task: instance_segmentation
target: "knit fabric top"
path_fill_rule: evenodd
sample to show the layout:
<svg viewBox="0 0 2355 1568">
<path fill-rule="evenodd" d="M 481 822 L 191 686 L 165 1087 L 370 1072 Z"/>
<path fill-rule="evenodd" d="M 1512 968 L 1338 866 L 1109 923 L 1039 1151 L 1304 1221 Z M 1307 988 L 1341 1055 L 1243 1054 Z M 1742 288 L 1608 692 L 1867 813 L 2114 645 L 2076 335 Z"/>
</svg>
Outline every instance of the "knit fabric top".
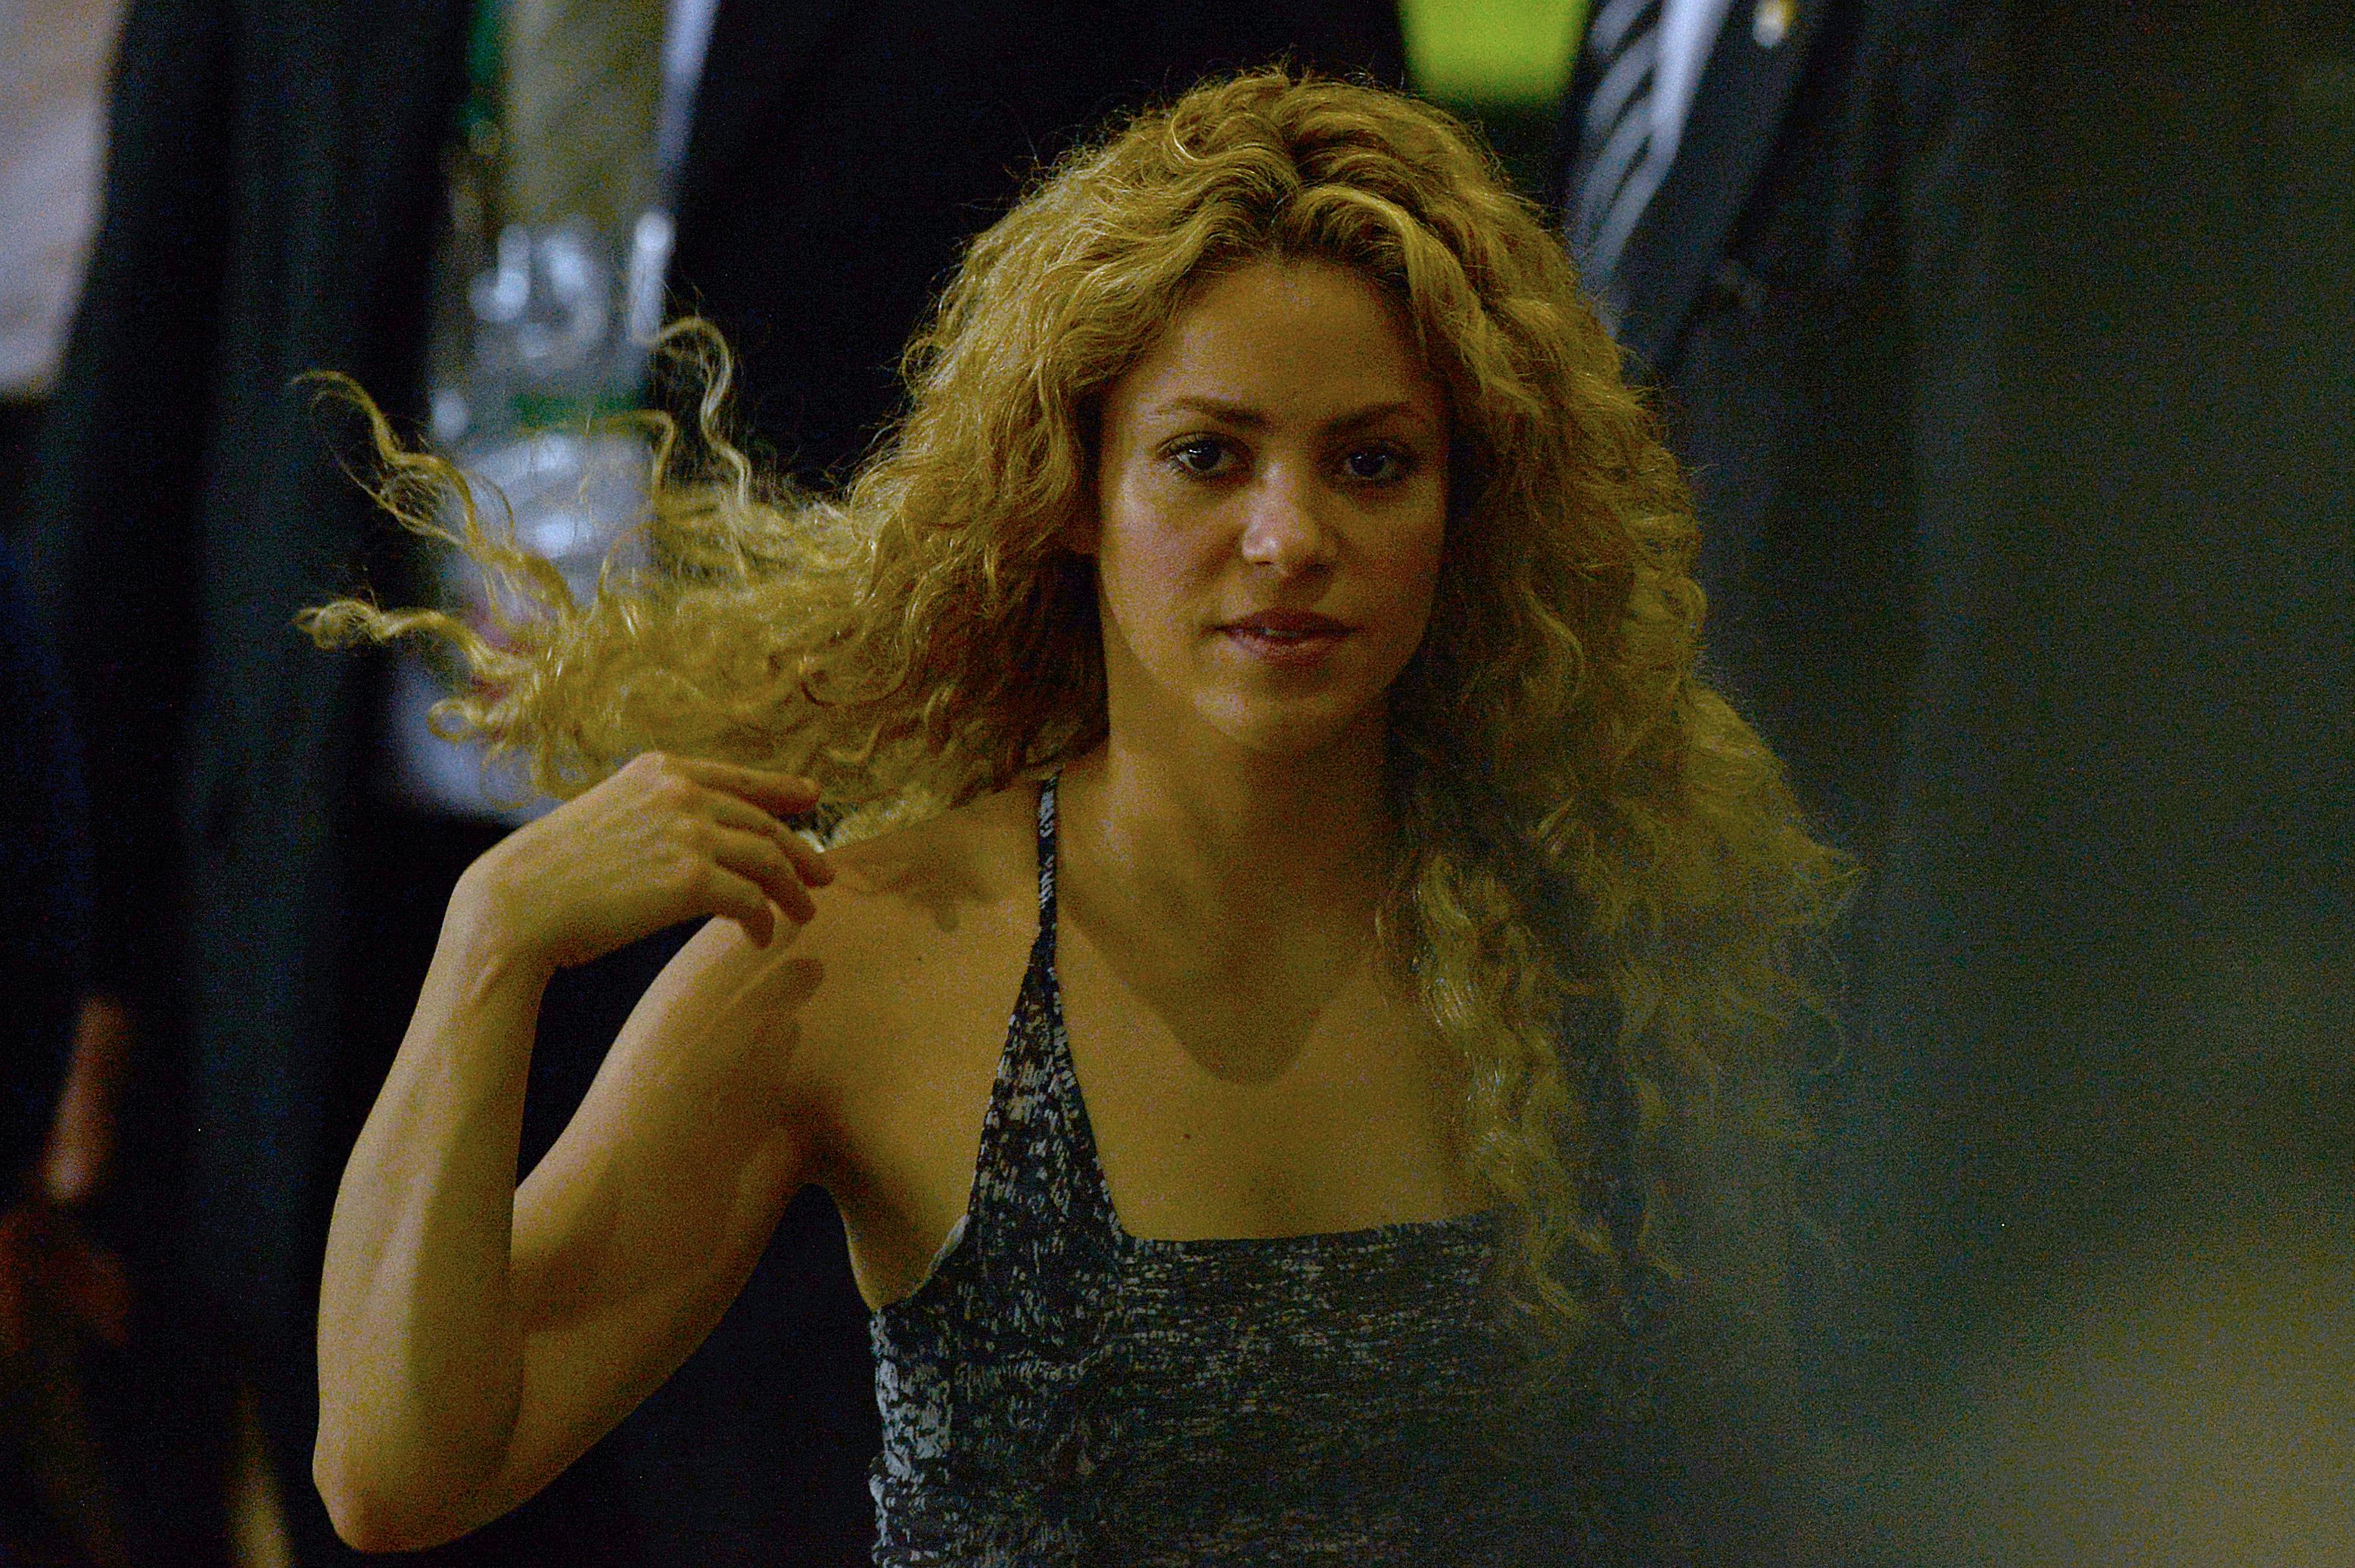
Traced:
<svg viewBox="0 0 2355 1568">
<path fill-rule="evenodd" d="M 1071 1061 L 1055 971 L 1055 789 L 1046 785 L 1039 808 L 1039 928 L 991 1093 L 968 1207 L 920 1288 L 871 1318 L 885 1444 L 873 1470 L 880 1564 L 1005 1568 L 1089 1563 L 1574 1563 L 1625 1561 L 1624 1466 L 1608 1451 L 1623 1421 L 1598 1422 L 1531 1398 L 1521 1353 L 1501 1327 L 1488 1275 L 1499 1230 L 1493 1213 L 1284 1238 L 1168 1241 L 1132 1236 L 1116 1219 Z"/>
</svg>

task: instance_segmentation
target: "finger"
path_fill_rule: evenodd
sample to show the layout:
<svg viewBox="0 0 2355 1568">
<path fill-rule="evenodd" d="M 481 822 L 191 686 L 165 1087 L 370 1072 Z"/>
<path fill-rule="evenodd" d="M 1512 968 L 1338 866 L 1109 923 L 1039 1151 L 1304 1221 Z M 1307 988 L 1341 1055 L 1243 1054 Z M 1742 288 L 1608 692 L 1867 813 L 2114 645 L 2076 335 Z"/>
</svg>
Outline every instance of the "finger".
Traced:
<svg viewBox="0 0 2355 1568">
<path fill-rule="evenodd" d="M 722 827 L 760 834 L 772 838 L 792 861 L 802 881 L 810 886 L 825 885 L 832 880 L 835 873 L 826 855 L 776 816 L 735 795 L 716 791 L 711 794 L 708 809 L 710 820 Z"/>
<path fill-rule="evenodd" d="M 789 828 L 780 841 L 781 848 L 794 865 L 801 880 L 808 886 L 821 886 L 833 882 L 836 874 L 831 861 L 823 851 Z"/>
<path fill-rule="evenodd" d="M 699 759 L 676 758 L 673 764 L 697 783 L 734 795 L 780 816 L 798 816 L 816 806 L 821 795 L 815 783 L 803 776 Z"/>
<path fill-rule="evenodd" d="M 805 923 L 815 914 L 815 904 L 802 881 L 795 864 L 773 839 L 762 834 L 716 826 L 711 830 L 710 852 L 716 866 L 756 883 L 769 901 L 799 924 Z"/>
<path fill-rule="evenodd" d="M 706 880 L 704 904 L 710 914 L 736 923 L 756 946 L 768 947 L 775 933 L 775 910 L 759 884 L 715 863 Z"/>
</svg>

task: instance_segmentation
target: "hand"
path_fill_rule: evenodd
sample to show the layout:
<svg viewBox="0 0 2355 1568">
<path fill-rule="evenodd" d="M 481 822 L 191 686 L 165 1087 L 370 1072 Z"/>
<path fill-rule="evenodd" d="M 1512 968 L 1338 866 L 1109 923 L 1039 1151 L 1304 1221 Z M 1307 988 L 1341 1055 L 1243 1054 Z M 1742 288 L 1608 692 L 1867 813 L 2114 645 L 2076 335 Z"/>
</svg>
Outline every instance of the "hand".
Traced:
<svg viewBox="0 0 2355 1568">
<path fill-rule="evenodd" d="M 495 942 L 551 968 L 581 965 L 681 921 L 708 914 L 733 921 L 762 947 L 773 941 L 780 913 L 796 928 L 815 913 L 808 890 L 833 878 L 824 856 L 789 829 L 782 818 L 812 809 L 819 794 L 809 781 L 761 770 L 650 752 L 639 756 L 599 785 L 509 836 L 470 867 L 453 899 L 452 916 L 486 921 Z"/>
<path fill-rule="evenodd" d="M 94 1196 L 108 1176 L 115 1143 L 115 1106 L 128 1065 L 134 1027 L 127 1005 L 110 994 L 86 996 L 78 1013 L 69 1068 L 50 1128 L 39 1172 L 41 1186 L 49 1202 L 66 1210 L 83 1206 Z"/>
<path fill-rule="evenodd" d="M 115 1106 L 128 1066 L 134 1028 L 129 1008 L 117 997 L 96 993 L 84 997 L 77 1016 L 67 1074 L 29 1196 L 0 1215 L 0 1359 L 23 1357 L 39 1336 L 38 1323 L 74 1323 L 112 1346 L 126 1343 L 132 1291 L 121 1260 L 86 1237 L 73 1212 L 93 1200 L 110 1174 L 116 1140 Z"/>
</svg>

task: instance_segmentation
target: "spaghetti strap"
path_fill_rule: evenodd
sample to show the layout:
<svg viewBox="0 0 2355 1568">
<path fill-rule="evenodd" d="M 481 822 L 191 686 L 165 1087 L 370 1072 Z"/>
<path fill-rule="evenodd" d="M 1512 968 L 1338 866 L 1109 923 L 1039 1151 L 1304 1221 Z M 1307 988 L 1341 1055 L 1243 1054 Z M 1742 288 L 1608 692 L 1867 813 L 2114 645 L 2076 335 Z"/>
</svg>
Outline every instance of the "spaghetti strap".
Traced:
<svg viewBox="0 0 2355 1568">
<path fill-rule="evenodd" d="M 1052 779 L 1041 786 L 1038 815 L 1039 928 L 1012 1013 L 985 1116 L 962 1239 L 968 1243 L 985 1233 L 994 1249 L 1011 1246 L 1043 1260 L 1081 1243 L 1098 1244 L 1118 1232 L 1092 1147 L 1063 1034 L 1055 965 L 1056 939 L 1057 791 Z"/>
<path fill-rule="evenodd" d="M 1036 849 L 1038 871 L 1039 932 L 1033 957 L 1034 965 L 1043 958 L 1050 972 L 1056 957 L 1058 806 L 1059 773 L 1042 782 L 1037 812 Z"/>
</svg>

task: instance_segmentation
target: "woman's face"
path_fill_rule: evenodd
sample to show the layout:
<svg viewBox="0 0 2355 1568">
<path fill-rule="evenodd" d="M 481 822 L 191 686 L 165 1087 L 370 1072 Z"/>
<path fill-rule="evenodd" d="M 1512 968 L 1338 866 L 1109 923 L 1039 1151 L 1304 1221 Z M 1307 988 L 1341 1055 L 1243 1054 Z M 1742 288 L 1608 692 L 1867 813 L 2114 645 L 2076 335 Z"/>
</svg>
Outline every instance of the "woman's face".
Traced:
<svg viewBox="0 0 2355 1568">
<path fill-rule="evenodd" d="M 1114 726 L 1154 728 L 1171 740 L 1199 725 L 1254 751 L 1298 755 L 1349 736 L 1379 740 L 1386 721 L 1385 692 L 1418 646 L 1429 618 L 1440 563 L 1447 490 L 1445 410 L 1384 293 L 1354 272 L 1327 262 L 1261 261 L 1210 282 L 1175 315 L 1156 346 L 1108 389 L 1103 408 L 1097 518 L 1081 545 L 1096 556 Z"/>
</svg>

